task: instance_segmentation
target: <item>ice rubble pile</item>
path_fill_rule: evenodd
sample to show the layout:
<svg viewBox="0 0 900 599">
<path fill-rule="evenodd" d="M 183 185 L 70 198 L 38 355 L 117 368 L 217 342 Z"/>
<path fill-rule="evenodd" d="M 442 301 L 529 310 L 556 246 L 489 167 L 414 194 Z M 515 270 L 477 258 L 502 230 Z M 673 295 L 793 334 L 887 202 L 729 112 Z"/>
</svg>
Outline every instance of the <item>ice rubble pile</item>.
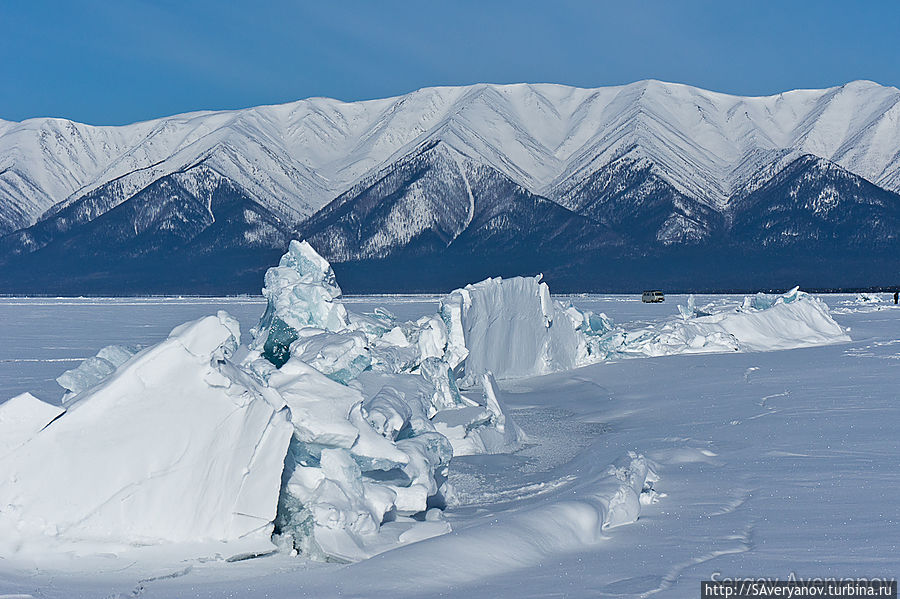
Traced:
<svg viewBox="0 0 900 599">
<path fill-rule="evenodd" d="M 897 306 L 893 304 L 893 300 L 890 294 L 883 296 L 879 294 L 869 293 L 859 293 L 853 300 L 849 299 L 841 301 L 838 307 L 832 309 L 832 313 L 843 314 L 870 313 L 897 309 Z"/>
<path fill-rule="evenodd" d="M 524 437 L 502 409 L 492 377 L 486 372 L 482 402 L 466 398 L 459 392 L 454 371 L 466 357 L 465 348 L 452 345 L 452 330 L 441 316 L 424 317 L 417 322 L 398 323 L 386 310 L 367 315 L 350 314 L 339 301 L 340 291 L 330 266 L 306 243 L 292 242 L 280 265 L 267 271 L 263 293 L 269 302 L 265 313 L 256 329 L 243 365 L 284 397 L 290 408 L 295 430 L 287 456 L 276 524 L 279 542 L 311 555 L 351 560 L 377 553 L 390 543 L 448 531 L 447 526 L 430 507 L 442 505 L 453 492 L 445 482 L 447 466 L 453 454 L 497 452 L 516 448 Z M 411 515 L 428 512 L 425 525 L 412 526 Z"/>
<path fill-rule="evenodd" d="M 879 296 L 875 294 L 865 293 L 858 293 L 854 303 L 863 305 L 870 304 L 877 304 L 881 302 L 881 300 Z"/>
<path fill-rule="evenodd" d="M 451 456 L 509 451 L 520 446 L 525 437 L 505 409 L 496 380 L 543 374 L 618 356 L 792 347 L 847 339 L 821 302 L 796 290 L 785 295 L 749 297 L 740 308 L 707 313 L 689 301 L 680 318 L 656 328 L 633 332 L 614 326 L 605 315 L 582 311 L 551 298 L 546 284 L 538 278 L 489 279 L 452 292 L 441 301 L 437 314 L 402 323 L 383 310 L 357 315 L 345 309 L 331 266 L 307 244 L 294 241 L 281 261 L 264 276 L 267 308 L 244 347 L 237 322 L 224 312 L 176 327 L 165 341 L 145 349 L 112 345 L 57 379 L 66 392 L 62 407 L 51 406 L 26 393 L 0 405 L 0 555 L 43 553 L 50 547 L 79 552 L 164 543 L 211 543 L 219 551 L 255 554 L 272 550 L 272 543 L 317 559 L 358 560 L 393 547 L 450 531 L 439 510 L 454 497 L 446 478 Z M 609 525 L 634 520 L 639 503 L 613 509 L 622 486 L 616 482 Z M 628 485 L 639 490 L 651 475 L 641 471 Z"/>
<path fill-rule="evenodd" d="M 444 479 L 451 455 L 503 452 L 520 446 L 525 436 L 504 409 L 496 380 L 537 375 L 571 368 L 608 355 L 600 340 L 614 329 L 607 317 L 565 306 L 551 297 L 548 286 L 537 277 L 493 278 L 454 291 L 442 299 L 437 313 L 412 322 L 399 322 L 385 310 L 363 315 L 347 311 L 340 303 L 341 292 L 330 266 L 306 243 L 292 242 L 280 265 L 267 271 L 263 293 L 269 304 L 253 335 L 244 365 L 288 401 L 295 429 L 286 462 L 276 524 L 278 542 L 308 554 L 357 560 L 399 540 L 391 530 L 412 514 L 426 512 L 426 524 L 442 525 L 435 509 L 453 494 Z M 479 401 L 460 393 L 460 387 L 482 389 Z M 403 532 L 416 538 L 447 530 L 446 525 L 433 531 Z M 293 400 L 286 383 L 307 395 L 303 401 Z M 329 409 L 333 413 L 314 431 L 310 425 Z"/>
<path fill-rule="evenodd" d="M 668 320 L 660 325 L 628 331 L 612 325 L 596 339 L 598 347 L 586 361 L 595 361 L 596 356 L 659 356 L 690 353 L 706 353 L 744 351 L 765 351 L 806 347 L 848 341 L 847 333 L 832 319 L 826 303 L 795 288 L 782 295 L 769 295 L 761 293 L 746 297 L 740 306 L 724 307 L 707 306 L 702 309 L 696 307 L 693 296 L 689 296 L 686 306 L 678 305 L 680 317 Z"/>
<path fill-rule="evenodd" d="M 679 316 L 657 325 L 631 330 L 616 325 L 604 314 L 584 311 L 551 298 L 546 285 L 537 278 L 490 279 L 451 293 L 441 304 L 441 315 L 451 333 L 445 358 L 451 365 L 456 363 L 447 356 L 458 355 L 468 356 L 456 369 L 463 385 L 471 385 L 481 372 L 490 370 L 499 378 L 530 376 L 577 367 L 619 357 L 743 351 L 762 351 L 797 348 L 847 341 L 848 335 L 832 318 L 824 302 L 795 288 L 782 295 L 759 294 L 745 298 L 741 305 L 697 307 L 694 296 L 689 296 L 685 305 L 678 305 Z"/>
<path fill-rule="evenodd" d="M 263 292 L 269 303 L 247 346 L 241 346 L 238 323 L 224 312 L 175 328 L 165 341 L 143 350 L 112 345 L 57 379 L 66 392 L 62 407 L 52 406 L 24 393 L 0 407 L 0 554 L 39 552 L 49 545 L 85 552 L 170 542 L 225 542 L 249 554 L 271 550 L 271 541 L 318 559 L 357 560 L 395 546 L 449 531 L 438 510 L 453 494 L 445 479 L 451 455 L 507 451 L 520 445 L 524 436 L 506 412 L 491 372 L 480 372 L 481 395 L 472 399 L 460 393 L 456 380 L 469 353 L 461 336 L 466 308 L 450 301 L 441 314 L 402 324 L 383 310 L 370 315 L 351 314 L 340 302 L 341 293 L 330 267 L 307 243 L 293 242 L 278 266 L 267 271 Z"/>
</svg>

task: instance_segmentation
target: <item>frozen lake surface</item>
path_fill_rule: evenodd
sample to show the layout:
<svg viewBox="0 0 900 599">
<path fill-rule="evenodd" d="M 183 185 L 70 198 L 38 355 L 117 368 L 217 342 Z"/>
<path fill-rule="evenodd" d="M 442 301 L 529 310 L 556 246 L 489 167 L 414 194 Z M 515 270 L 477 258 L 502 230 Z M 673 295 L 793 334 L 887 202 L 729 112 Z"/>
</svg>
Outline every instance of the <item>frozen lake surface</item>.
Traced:
<svg viewBox="0 0 900 599">
<path fill-rule="evenodd" d="M 162 555 L 154 562 L 137 563 L 115 554 L 88 560 L 79 574 L 8 567 L 0 558 L 0 597 L 406 597 L 429 596 L 474 597 L 698 597 L 699 581 L 715 577 L 893 577 L 900 569 L 900 312 L 883 293 L 878 304 L 857 304 L 853 295 L 823 295 L 838 323 L 850 329 L 851 343 L 773 352 L 675 356 L 619 360 L 546 376 L 502 382 L 500 388 L 513 416 L 529 436 L 529 444 L 516 454 L 454 458 L 450 476 L 461 500 L 446 513 L 454 533 L 409 545 L 352 565 L 309 563 L 283 554 L 235 563 L 219 561 L 172 562 Z M 0 401 L 27 390 L 55 403 L 62 394 L 54 378 L 109 343 L 156 343 L 179 323 L 224 309 L 239 319 L 245 333 L 265 308 L 257 298 L 30 299 L 0 298 Z M 579 531 L 591 527 L 582 504 L 629 451 L 640 452 L 658 463 L 660 501 L 645 507 L 637 523 L 607 530 L 599 542 L 583 538 Z M 641 304 L 639 296 L 567 296 L 576 306 L 604 313 L 629 329 L 672 317 L 686 298 L 672 295 L 663 304 Z M 347 297 L 348 308 L 361 313 L 382 305 L 403 320 L 435 312 L 436 296 Z M 737 296 L 697 296 L 696 304 L 738 302 Z"/>
</svg>

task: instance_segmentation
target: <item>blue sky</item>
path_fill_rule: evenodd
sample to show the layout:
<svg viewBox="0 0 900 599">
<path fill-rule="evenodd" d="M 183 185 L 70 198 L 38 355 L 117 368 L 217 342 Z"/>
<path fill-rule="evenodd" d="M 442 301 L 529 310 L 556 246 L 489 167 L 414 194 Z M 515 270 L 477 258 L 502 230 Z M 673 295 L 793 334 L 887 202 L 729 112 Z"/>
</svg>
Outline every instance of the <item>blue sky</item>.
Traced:
<svg viewBox="0 0 900 599">
<path fill-rule="evenodd" d="M 60 116 L 95 124 L 119 124 L 198 109 L 234 108 L 320 96 L 352 100 L 398 95 L 421 87 L 486 82 L 552 82 L 588 87 L 626 83 L 647 78 L 681 82 L 714 90 L 748 95 L 767 94 L 800 87 L 826 87 L 857 79 L 870 79 L 886 85 L 900 86 L 900 2 L 766 1 L 534 1 L 446 0 L 442 2 L 381 0 L 332 2 L 272 1 L 83 0 L 79 1 L 0 0 L 0 119 L 19 120 L 36 116 Z"/>
</svg>

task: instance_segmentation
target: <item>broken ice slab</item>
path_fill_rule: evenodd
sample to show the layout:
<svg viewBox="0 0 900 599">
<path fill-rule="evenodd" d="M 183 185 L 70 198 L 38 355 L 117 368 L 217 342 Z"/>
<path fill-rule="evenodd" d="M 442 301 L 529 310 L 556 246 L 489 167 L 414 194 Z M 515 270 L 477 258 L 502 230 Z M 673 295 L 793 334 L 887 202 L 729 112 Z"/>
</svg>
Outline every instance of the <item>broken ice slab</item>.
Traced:
<svg viewBox="0 0 900 599">
<path fill-rule="evenodd" d="M 304 328 L 297 331 L 297 339 L 290 344 L 289 351 L 291 355 L 312 366 L 333 380 L 346 385 L 370 366 L 372 361 L 365 334 L 360 331 L 349 331 L 341 333 L 333 333 L 314 328 Z"/>
<path fill-rule="evenodd" d="M 98 385 L 139 350 L 138 346 L 110 345 L 101 349 L 96 356 L 88 358 L 80 363 L 76 368 L 68 370 L 57 377 L 56 381 L 66 392 L 63 398 L 64 403 L 69 401 L 75 396 Z"/>
<path fill-rule="evenodd" d="M 525 435 L 508 414 L 502 403 L 500 391 L 492 374 L 488 372 L 482 376 L 482 395 L 483 405 L 479 405 L 441 411 L 436 414 L 432 420 L 436 430 L 447 437 L 452 444 L 454 456 L 511 452 L 519 448 L 525 440 Z"/>
<path fill-rule="evenodd" d="M 766 310 L 779 303 L 789 304 L 794 302 L 801 298 L 806 296 L 805 292 L 800 291 L 798 286 L 796 286 L 784 294 L 780 295 L 771 295 L 760 292 L 753 296 L 749 296 L 745 297 L 742 307 L 743 310 L 753 309 L 754 310 Z"/>
<path fill-rule="evenodd" d="M 0 537 L 0 554 L 45 552 L 51 544 L 58 551 L 98 552 L 122 546 L 256 539 L 260 548 L 270 547 L 271 522 L 274 518 L 285 454 L 293 430 L 285 406 L 223 360 L 235 341 L 234 320 L 222 313 L 177 327 L 167 339 L 126 361 L 100 385 L 82 393 L 63 414 L 30 436 L 23 445 L 0 459 Z M 24 406 L 35 429 L 55 413 L 30 397 L 20 397 L 12 406 Z"/>
<path fill-rule="evenodd" d="M 686 305 L 679 304 L 677 307 L 683 319 L 686 320 L 697 317 L 710 316 L 711 313 L 700 309 L 696 307 L 694 295 L 690 294 L 688 297 Z"/>
<path fill-rule="evenodd" d="M 412 416 L 412 410 L 400 391 L 392 387 L 384 387 L 373 396 L 365 400 L 362 406 L 364 416 L 374 430 L 386 438 L 396 440 L 403 429 L 410 427 L 410 420 Z"/>
<path fill-rule="evenodd" d="M 332 299 L 340 297 L 341 291 L 332 268 L 328 261 L 316 252 L 308 242 L 293 240 L 289 243 L 288 251 L 280 258 L 279 267 L 288 268 L 299 274 L 302 283 L 319 285 L 326 290 Z"/>
<path fill-rule="evenodd" d="M 421 362 L 420 371 L 423 377 L 433 385 L 434 391 L 432 395 L 432 413 L 441 410 L 472 405 L 460 393 L 456 381 L 456 377 L 448 364 L 442 360 L 434 357 L 430 357 Z"/>
<path fill-rule="evenodd" d="M 540 282 L 539 277 L 516 277 L 511 279 L 490 278 L 454 291 L 441 301 L 441 313 L 447 323 L 448 336 L 446 361 L 452 365 L 455 359 L 461 359 L 462 385 L 468 388 L 477 385 L 481 374 L 491 370 L 498 379 L 532 376 L 572 368 L 576 365 L 579 343 L 579 336 L 564 307 L 550 297 L 547 285 Z"/>
</svg>

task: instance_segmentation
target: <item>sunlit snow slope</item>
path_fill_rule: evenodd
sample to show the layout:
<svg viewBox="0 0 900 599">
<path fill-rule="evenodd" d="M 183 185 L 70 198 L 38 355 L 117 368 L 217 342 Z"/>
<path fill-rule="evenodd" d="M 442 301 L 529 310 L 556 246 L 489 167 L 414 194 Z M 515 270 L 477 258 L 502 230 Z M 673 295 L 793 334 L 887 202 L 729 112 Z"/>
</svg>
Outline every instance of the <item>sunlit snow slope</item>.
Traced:
<svg viewBox="0 0 900 599">
<path fill-rule="evenodd" d="M 0 263 L 22 255 L 36 255 L 21 269 L 39 271 L 62 256 L 79 256 L 93 274 L 111 269 L 89 242 L 93 240 L 115 256 L 154 257 L 143 270 L 160 269 L 159 249 L 177 247 L 182 254 L 201 255 L 203 247 L 226 240 L 230 247 L 280 253 L 297 228 L 322 240 L 322 251 L 333 261 L 379 259 L 392 255 L 442 251 L 455 245 L 465 254 L 491 244 L 501 251 L 518 251 L 514 239 L 534 233 L 527 246 L 555 246 L 561 255 L 623 244 L 631 250 L 759 241 L 780 245 L 811 234 L 766 215 L 780 209 L 758 201 L 761 190 L 781 173 L 796 174 L 811 161 L 818 161 L 821 185 L 800 198 L 802 211 L 827 228 L 844 219 L 843 206 L 871 203 L 827 179 L 831 175 L 883 194 L 870 218 L 882 225 L 861 244 L 881 246 L 880 232 L 900 223 L 900 90 L 861 80 L 823 90 L 797 90 L 766 97 L 740 97 L 651 80 L 623 86 L 587 89 L 548 84 L 489 85 L 425 88 L 400 97 L 347 103 L 325 97 L 241 110 L 191 113 L 123 126 L 90 126 L 52 117 L 0 123 L 0 236 Z M 353 215 L 350 231 L 333 217 L 340 206 Z M 430 151 L 426 171 L 408 170 Z M 802 185 L 802 179 L 784 182 L 785 188 Z M 754 228 L 748 232 L 734 227 L 735 221 Z M 836 244 L 861 245 L 838 236 Z"/>
</svg>

